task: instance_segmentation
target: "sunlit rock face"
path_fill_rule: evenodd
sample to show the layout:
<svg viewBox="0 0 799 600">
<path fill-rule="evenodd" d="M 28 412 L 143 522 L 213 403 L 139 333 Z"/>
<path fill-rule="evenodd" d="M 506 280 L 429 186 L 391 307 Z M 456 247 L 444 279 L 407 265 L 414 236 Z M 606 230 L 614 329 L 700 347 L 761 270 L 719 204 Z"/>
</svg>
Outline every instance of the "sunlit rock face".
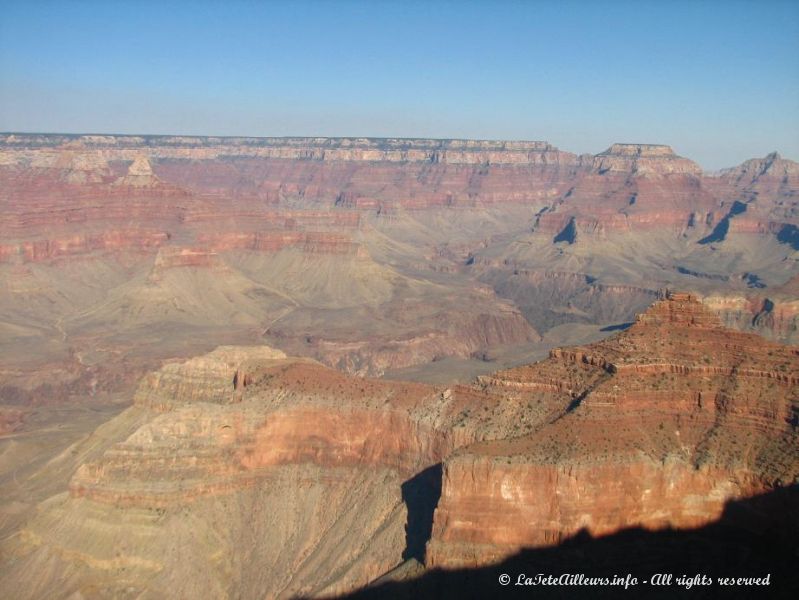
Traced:
<svg viewBox="0 0 799 600">
<path fill-rule="evenodd" d="M 689 294 L 672 294 L 641 315 L 630 329 L 606 341 L 582 348 L 554 349 L 547 361 L 482 378 L 484 385 L 528 398 L 531 403 L 555 402 L 569 407 L 546 423 L 523 423 L 518 437 L 477 443 L 454 453 L 445 460 L 442 497 L 437 510 L 427 558 L 432 566 L 457 566 L 483 564 L 509 556 L 523 548 L 556 544 L 584 529 L 593 535 L 608 535 L 626 527 L 665 528 L 691 528 L 717 520 L 730 499 L 743 498 L 794 483 L 799 475 L 796 426 L 799 353 L 796 348 L 772 344 L 755 335 L 732 332 L 721 326 L 718 316 Z"/>
</svg>

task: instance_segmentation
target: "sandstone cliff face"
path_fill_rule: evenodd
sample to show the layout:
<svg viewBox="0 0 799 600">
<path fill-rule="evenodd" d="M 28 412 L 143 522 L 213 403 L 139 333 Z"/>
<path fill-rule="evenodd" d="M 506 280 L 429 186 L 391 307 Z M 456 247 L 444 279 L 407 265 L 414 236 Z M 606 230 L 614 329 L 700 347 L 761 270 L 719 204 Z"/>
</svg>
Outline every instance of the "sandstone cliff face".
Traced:
<svg viewBox="0 0 799 600">
<path fill-rule="evenodd" d="M 219 347 L 210 354 L 183 362 L 176 362 L 168 364 L 158 371 L 147 375 L 140 384 L 134 398 L 134 404 L 159 412 L 167 411 L 176 405 L 200 402 L 223 404 L 233 397 L 233 393 L 243 388 L 247 383 L 246 365 L 251 362 L 276 360 L 286 358 L 285 354 L 268 347 L 240 348 L 236 347 Z"/>
<path fill-rule="evenodd" d="M 612 534 L 627 526 L 640 526 L 655 530 L 670 527 L 690 528 L 700 526 L 720 518 L 726 500 L 732 497 L 748 497 L 762 489 L 748 480 L 748 474 L 740 473 L 738 481 L 730 481 L 729 473 L 716 473 L 711 469 L 696 470 L 675 460 L 663 462 L 631 458 L 624 465 L 601 463 L 544 465 L 508 463 L 467 455 L 449 460 L 444 475 L 441 508 L 437 509 L 434 536 L 428 547 L 428 565 L 450 568 L 483 565 L 503 559 L 524 548 L 554 546 L 584 530 L 595 536 Z"/>
<path fill-rule="evenodd" d="M 523 547 L 551 545 L 584 529 L 593 535 L 608 534 L 625 527 L 695 527 L 718 518 L 726 501 L 794 483 L 799 478 L 796 427 L 799 355 L 795 348 L 777 346 L 752 335 L 729 332 L 721 326 L 718 318 L 691 295 L 673 294 L 639 317 L 635 325 L 613 339 L 581 349 L 553 350 L 548 361 L 483 378 L 484 385 L 527 396 L 531 401 L 559 404 L 563 412 L 546 422 L 531 423 L 533 431 L 511 439 L 481 442 L 463 449 L 445 460 L 442 497 L 436 512 L 432 538 L 428 546 L 428 564 L 447 567 L 487 563 L 510 555 Z"/>
<path fill-rule="evenodd" d="M 772 198 L 796 188 L 797 164 L 774 153 L 763 159 L 754 159 L 714 177 L 705 177 L 695 163 L 679 156 L 668 146 L 649 144 L 615 144 L 596 156 L 581 157 L 559 150 L 545 142 L 320 138 L 215 138 L 108 136 L 40 136 L 6 135 L 0 138 L 0 165 L 9 173 L 63 171 L 78 184 L 115 183 L 117 187 L 168 187 L 171 183 L 193 192 L 255 196 L 273 202 L 292 196 L 370 210 L 395 204 L 413 208 L 518 202 L 537 203 L 580 198 L 579 190 L 600 196 L 625 191 L 624 201 L 640 195 L 630 206 L 668 190 L 705 205 L 701 187 L 726 196 L 731 190 L 744 194 L 767 192 Z M 663 215 L 654 219 L 668 218 L 668 202 Z M 630 209 L 632 219 L 641 211 Z M 648 206 L 649 212 L 657 212 L 657 206 Z M 111 165 L 121 165 L 114 174 Z"/>
<path fill-rule="evenodd" d="M 538 213 L 534 230 L 553 239 L 573 222 L 574 236 L 601 237 L 664 228 L 699 240 L 715 233 L 722 241 L 728 230 L 791 238 L 796 219 L 797 164 L 772 154 L 714 176 L 705 176 L 696 164 L 675 154 L 668 146 L 645 144 L 616 144 L 594 157 L 578 157 L 543 142 L 520 142 L 323 138 L 217 138 L 106 136 L 37 136 L 7 135 L 0 139 L 0 177 L 10 193 L 2 219 L 29 235 L 38 218 L 58 222 L 61 200 L 70 200 L 68 219 L 87 225 L 108 219 L 137 217 L 144 223 L 169 221 L 173 227 L 210 220 L 231 225 L 230 234 L 265 216 L 263 206 L 292 202 L 392 216 L 399 210 L 472 208 L 519 204 L 547 210 Z M 182 198 L 199 195 L 190 202 L 164 206 L 157 198 Z M 334 226 L 343 213 L 336 209 L 321 220 Z M 46 193 L 48 216 L 34 209 Z M 746 214 L 730 213 L 734 200 L 747 208 Z M 127 198 L 123 206 L 108 205 L 108 198 Z M 131 196 L 144 204 L 141 208 L 129 205 Z M 106 204 L 99 213 L 95 202 L 100 198 Z M 227 200 L 238 199 L 234 207 Z"/>
<path fill-rule="evenodd" d="M 703 174 L 698 165 L 677 155 L 666 145 L 616 144 L 592 158 L 588 173 L 574 179 L 576 183 L 545 212 L 538 215 L 535 228 L 545 235 L 556 236 L 570 226 L 573 231 L 567 236 L 555 237 L 555 242 L 568 239 L 573 244 L 581 233 L 586 239 L 665 228 L 704 244 L 724 241 L 728 233 L 772 235 L 785 244 L 792 244 L 798 214 L 796 195 L 798 164 L 774 153 L 762 159 L 754 159 L 714 176 Z"/>
</svg>

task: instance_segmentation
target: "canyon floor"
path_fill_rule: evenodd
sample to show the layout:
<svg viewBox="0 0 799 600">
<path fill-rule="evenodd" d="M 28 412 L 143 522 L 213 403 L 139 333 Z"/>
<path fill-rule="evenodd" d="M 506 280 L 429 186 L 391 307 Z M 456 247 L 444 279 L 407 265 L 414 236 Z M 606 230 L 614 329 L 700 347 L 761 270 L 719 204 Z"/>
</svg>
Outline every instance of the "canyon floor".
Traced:
<svg viewBox="0 0 799 600">
<path fill-rule="evenodd" d="M 226 138 L 1 134 L 0 156 L 0 589 L 20 598 L 294 597 L 351 594 L 442 595 L 447 588 L 481 597 L 496 591 L 496 568 L 532 560 L 559 566 L 586 554 L 594 562 L 640 547 L 672 547 L 653 564 L 685 566 L 683 544 L 699 538 L 711 554 L 707 568 L 723 570 L 763 546 L 796 554 L 797 517 L 799 341 L 799 165 L 775 153 L 711 175 L 664 145 L 614 144 L 598 155 L 575 155 L 542 142 L 328 138 Z M 730 531 L 746 536 L 728 565 L 720 541 Z M 452 585 L 452 572 L 480 580 L 473 590 Z M 786 567 L 776 559 L 774 577 L 797 589 Z"/>
</svg>

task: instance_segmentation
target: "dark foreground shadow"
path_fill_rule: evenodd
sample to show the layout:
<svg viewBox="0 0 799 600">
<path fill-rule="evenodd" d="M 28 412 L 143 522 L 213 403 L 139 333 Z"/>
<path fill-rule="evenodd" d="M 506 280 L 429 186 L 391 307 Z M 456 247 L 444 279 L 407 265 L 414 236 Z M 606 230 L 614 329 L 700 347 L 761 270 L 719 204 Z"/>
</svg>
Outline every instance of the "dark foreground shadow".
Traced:
<svg viewBox="0 0 799 600">
<path fill-rule="evenodd" d="M 453 570 L 431 570 L 416 579 L 384 582 L 343 596 L 352 600 L 396 598 L 401 599 L 443 598 L 462 599 L 518 597 L 535 598 L 703 598 L 799 598 L 799 485 L 753 498 L 729 503 L 719 521 L 698 529 L 650 531 L 632 528 L 609 536 L 593 538 L 584 531 L 556 547 L 525 550 L 495 566 Z M 564 574 L 626 579 L 628 574 L 637 579 L 638 585 L 616 586 L 514 585 L 521 574 L 534 578 L 539 574 L 556 578 Z M 721 586 L 718 577 L 766 577 L 770 580 L 769 586 Z M 677 578 L 683 576 L 693 578 L 698 575 L 712 577 L 712 585 L 679 585 Z M 673 574 L 670 585 L 656 586 L 650 583 L 656 574 Z M 500 577 L 505 574 L 511 579 L 509 585 L 500 585 Z"/>
<path fill-rule="evenodd" d="M 431 536 L 434 512 L 441 494 L 441 487 L 442 467 L 440 463 L 422 471 L 407 481 L 402 486 L 402 496 L 407 508 L 408 518 L 406 526 L 406 548 L 402 556 L 403 560 L 412 559 L 424 562 L 425 545 Z"/>
</svg>

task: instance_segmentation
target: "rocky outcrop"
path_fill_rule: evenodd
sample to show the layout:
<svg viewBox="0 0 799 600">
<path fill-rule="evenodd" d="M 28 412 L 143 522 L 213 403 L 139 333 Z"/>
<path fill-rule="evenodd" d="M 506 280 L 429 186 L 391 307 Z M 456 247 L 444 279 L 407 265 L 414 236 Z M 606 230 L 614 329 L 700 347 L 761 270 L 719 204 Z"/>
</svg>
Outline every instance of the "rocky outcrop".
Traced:
<svg viewBox="0 0 799 600">
<path fill-rule="evenodd" d="M 639 176 L 659 176 L 679 174 L 701 175 L 702 170 L 696 163 L 675 154 L 669 146 L 653 144 L 638 144 L 616 143 L 603 152 L 594 156 L 591 165 L 592 171 L 600 175 L 617 172 Z"/>
<path fill-rule="evenodd" d="M 582 235 L 588 239 L 605 238 L 615 235 L 664 229 L 681 235 L 705 222 L 718 201 L 705 185 L 701 169 L 696 163 L 676 155 L 669 146 L 646 144 L 613 144 L 609 149 L 591 158 L 586 173 L 576 178 L 566 193 L 537 216 L 533 229 L 542 235 L 554 236 L 553 242 L 566 241 L 567 228 L 573 230 L 568 237 L 572 244 Z"/>
<path fill-rule="evenodd" d="M 367 583 L 399 562 L 407 543 L 405 528 L 410 508 L 404 503 L 403 485 L 420 471 L 439 462 L 454 447 L 474 440 L 472 430 L 449 431 L 448 425 L 478 395 L 470 390 L 437 390 L 428 386 L 348 377 L 313 362 L 287 358 L 281 353 L 265 347 L 222 347 L 206 356 L 168 365 L 143 379 L 131 408 L 116 419 L 143 422 L 132 435 L 115 443 L 97 460 L 81 465 L 70 482 L 68 497 L 54 498 L 22 533 L 4 544 L 3 555 L 14 554 L 17 565 L 49 561 L 57 578 L 42 577 L 33 589 L 16 568 L 0 572 L 4 588 L 23 598 L 59 587 L 69 593 L 81 593 L 90 588 L 112 596 L 120 593 L 117 569 L 126 570 L 125 592 L 197 594 L 215 597 L 273 597 L 342 592 Z M 188 543 L 190 558 L 183 550 L 178 561 L 170 547 Z"/>
<path fill-rule="evenodd" d="M 636 323 L 657 327 L 689 327 L 699 329 L 705 328 L 718 330 L 722 326 L 718 316 L 709 311 L 701 304 L 696 296 L 688 293 L 667 293 L 667 302 L 659 302 L 655 304 L 645 312 L 637 316 Z"/>
<path fill-rule="evenodd" d="M 114 176 L 107 162 L 99 152 L 73 152 L 66 150 L 58 156 L 53 168 L 63 171 L 62 180 L 71 184 L 78 184 L 101 183 Z"/>
<path fill-rule="evenodd" d="M 249 348 L 224 346 L 217 349 L 205 356 L 193 358 L 187 361 L 171 363 L 143 378 L 134 397 L 134 404 L 159 412 L 165 412 L 178 405 L 200 402 L 207 402 L 215 404 L 225 404 L 233 401 L 236 392 L 246 385 L 248 378 L 248 363 L 256 365 L 260 362 L 287 358 L 283 352 L 267 347 L 255 347 Z"/>
<path fill-rule="evenodd" d="M 728 212 L 722 217 L 716 219 L 718 223 L 712 241 L 717 242 L 726 238 L 727 232 L 734 234 L 772 234 L 782 243 L 796 249 L 799 245 L 793 238 L 792 233 L 796 225 L 797 204 L 796 189 L 799 184 L 799 163 L 782 158 L 778 153 L 774 152 L 761 159 L 751 159 L 734 168 L 721 171 L 715 178 L 709 178 L 709 185 L 714 189 L 714 193 L 727 198 L 726 207 Z"/>
<path fill-rule="evenodd" d="M 467 454 L 448 461 L 445 469 L 441 507 L 437 512 L 433 538 L 428 547 L 429 566 L 459 567 L 489 564 L 507 557 L 524 548 L 554 546 L 582 531 L 598 536 L 614 534 L 628 524 L 653 529 L 673 527 L 689 528 L 717 520 L 722 513 L 726 497 L 749 497 L 762 487 L 749 481 L 749 474 L 741 473 L 738 481 L 731 481 L 728 472 L 718 474 L 709 469 L 696 470 L 675 460 L 662 462 L 631 458 L 622 463 L 602 462 L 598 463 L 540 465 Z"/>
<path fill-rule="evenodd" d="M 496 374 L 480 381 L 489 389 L 503 389 L 534 402 L 562 406 L 561 413 L 546 421 L 531 422 L 533 432 L 508 439 L 481 442 L 465 448 L 445 460 L 443 486 L 427 556 L 430 565 L 449 567 L 491 563 L 526 547 L 553 545 L 585 528 L 592 535 L 606 535 L 627 527 L 689 528 L 717 520 L 728 499 L 745 497 L 799 481 L 796 422 L 799 351 L 769 343 L 756 336 L 724 330 L 717 316 L 689 294 L 671 294 L 638 318 L 634 326 L 612 339 L 583 348 L 553 350 L 548 361 Z"/>
<path fill-rule="evenodd" d="M 114 182 L 115 185 L 126 186 L 130 186 L 135 188 L 144 187 L 152 187 L 160 182 L 153 172 L 149 159 L 145 156 L 137 156 L 129 166 L 125 175 Z"/>
</svg>

